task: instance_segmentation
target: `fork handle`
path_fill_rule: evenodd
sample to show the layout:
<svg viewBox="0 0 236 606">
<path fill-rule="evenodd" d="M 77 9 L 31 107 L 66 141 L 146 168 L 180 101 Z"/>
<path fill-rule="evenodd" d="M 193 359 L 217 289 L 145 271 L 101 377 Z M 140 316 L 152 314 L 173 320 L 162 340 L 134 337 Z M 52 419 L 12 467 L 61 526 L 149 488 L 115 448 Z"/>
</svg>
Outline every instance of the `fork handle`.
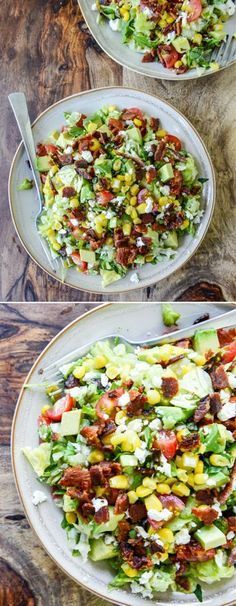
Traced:
<svg viewBox="0 0 236 606">
<path fill-rule="evenodd" d="M 40 202 L 40 211 L 42 207 L 42 197 L 40 179 L 37 171 L 36 170 L 36 160 L 35 145 L 32 132 L 28 110 L 26 100 L 24 93 L 18 92 L 17 93 L 13 93 L 8 96 L 9 101 L 16 119 L 19 130 L 21 134 L 22 138 L 28 157 L 31 167 L 39 200 Z"/>
</svg>

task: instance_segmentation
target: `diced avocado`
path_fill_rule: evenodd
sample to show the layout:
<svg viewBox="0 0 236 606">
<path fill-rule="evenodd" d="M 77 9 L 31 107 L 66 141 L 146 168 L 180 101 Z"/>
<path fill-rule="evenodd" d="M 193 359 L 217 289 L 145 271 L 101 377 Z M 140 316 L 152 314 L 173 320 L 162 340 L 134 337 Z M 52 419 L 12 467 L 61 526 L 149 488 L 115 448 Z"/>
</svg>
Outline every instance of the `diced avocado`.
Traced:
<svg viewBox="0 0 236 606">
<path fill-rule="evenodd" d="M 133 455 L 128 455 L 124 454 L 120 456 L 120 463 L 122 466 L 123 467 L 128 467 L 130 466 L 135 467 L 138 465 L 138 461 L 137 457 Z"/>
<path fill-rule="evenodd" d="M 117 217 L 112 217 L 109 222 L 109 228 L 111 229 L 115 229 L 113 228 L 117 227 Z"/>
<path fill-rule="evenodd" d="M 210 328 L 205 330 L 200 330 L 195 333 L 193 341 L 193 347 L 198 353 L 202 355 L 210 351 L 214 353 L 218 350 L 220 346 L 218 337 L 216 329 Z"/>
<path fill-rule="evenodd" d="M 86 129 L 89 134 L 92 134 L 97 130 L 98 126 L 96 122 L 94 122 L 90 121 L 86 126 Z M 85 126 L 85 123 L 84 124 Z"/>
<path fill-rule="evenodd" d="M 168 163 L 164 165 L 159 169 L 159 174 L 160 178 L 163 183 L 173 178 L 174 174 L 172 166 L 170 163 Z"/>
<path fill-rule="evenodd" d="M 82 187 L 80 193 L 80 200 L 82 204 L 88 200 L 93 199 L 94 199 L 95 195 L 89 183 L 85 183 Z"/>
<path fill-rule="evenodd" d="M 167 326 L 171 326 L 177 323 L 178 319 L 180 318 L 180 314 L 176 311 L 174 309 L 171 304 L 167 303 L 163 303 L 162 306 L 162 315 L 163 323 Z"/>
<path fill-rule="evenodd" d="M 133 127 L 126 130 L 127 137 L 128 137 L 135 142 L 139 143 L 140 145 L 142 142 L 142 138 L 140 130 L 136 127 Z"/>
<path fill-rule="evenodd" d="M 171 247 L 169 248 L 177 249 L 178 247 L 178 237 L 176 232 L 174 231 L 170 232 L 169 231 L 167 238 L 166 238 L 164 243 L 165 247 Z"/>
<path fill-rule="evenodd" d="M 62 436 L 73 435 L 77 435 L 79 432 L 81 417 L 81 410 L 75 409 L 75 410 L 64 412 L 62 416 L 61 427 L 61 434 Z"/>
<path fill-rule="evenodd" d="M 99 534 L 105 532 L 112 532 L 117 529 L 118 523 L 124 516 L 124 514 L 120 514 L 116 515 L 115 516 L 113 507 L 109 507 L 109 520 L 106 522 L 100 524 L 96 527 L 94 531 L 94 535 Z"/>
<path fill-rule="evenodd" d="M 84 249 L 80 249 L 80 255 L 81 261 L 87 262 L 88 263 L 92 265 L 95 263 L 96 259 L 95 252 L 94 252 L 90 250 Z"/>
<path fill-rule="evenodd" d="M 196 539 L 197 539 L 205 550 L 216 548 L 223 545 L 227 542 L 226 537 L 222 531 L 214 525 L 205 526 L 197 530 L 195 534 Z"/>
<path fill-rule="evenodd" d="M 189 50 L 190 49 L 190 45 L 189 42 L 187 38 L 182 36 L 177 36 L 172 42 L 173 45 L 177 51 L 180 54 Z"/>
<path fill-rule="evenodd" d="M 100 539 L 92 539 L 91 542 L 91 549 L 89 553 L 89 557 L 94 561 L 98 561 L 112 558 L 116 556 L 118 552 L 116 548 L 113 544 L 105 544 L 105 543 L 102 538 L 98 538 Z"/>
<path fill-rule="evenodd" d="M 176 424 L 186 420 L 187 419 L 192 415 L 192 409 L 186 410 L 187 409 L 182 409 L 178 407 L 169 406 L 163 405 L 165 406 L 158 406 L 155 410 L 158 417 L 161 417 L 163 423 L 164 429 L 172 429 Z"/>
<path fill-rule="evenodd" d="M 34 186 L 34 181 L 27 178 L 25 178 L 20 184 L 17 188 L 20 191 L 32 189 Z"/>
<path fill-rule="evenodd" d="M 209 32 L 210 36 L 212 37 L 219 42 L 225 39 L 225 32 L 223 31 L 217 31 L 213 30 Z"/>
<path fill-rule="evenodd" d="M 105 287 L 116 281 L 120 279 L 121 277 L 118 273 L 113 270 L 100 270 L 100 272 L 102 279 L 102 285 Z"/>
<path fill-rule="evenodd" d="M 63 496 L 63 509 L 65 513 L 72 512 L 76 511 L 78 507 L 79 503 L 78 499 L 72 499 L 69 495 L 65 494 Z"/>
<path fill-rule="evenodd" d="M 36 158 L 36 167 L 39 172 L 48 172 L 50 169 L 52 165 L 52 161 L 50 157 L 51 156 L 41 156 Z"/>
</svg>

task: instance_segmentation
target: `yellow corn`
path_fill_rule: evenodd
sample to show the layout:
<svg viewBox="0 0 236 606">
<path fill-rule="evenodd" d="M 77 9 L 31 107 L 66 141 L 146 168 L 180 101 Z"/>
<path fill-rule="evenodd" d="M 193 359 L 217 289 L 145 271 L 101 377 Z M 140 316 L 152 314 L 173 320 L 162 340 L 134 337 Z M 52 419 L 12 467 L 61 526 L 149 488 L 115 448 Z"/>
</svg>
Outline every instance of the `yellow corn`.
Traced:
<svg viewBox="0 0 236 606">
<path fill-rule="evenodd" d="M 123 489 L 127 489 L 129 487 L 129 483 L 128 478 L 124 475 L 118 475 L 111 478 L 110 477 L 109 483 L 111 488 Z"/>
<path fill-rule="evenodd" d="M 148 255 L 145 257 L 145 261 L 149 263 L 149 262 L 153 261 L 154 256 L 152 255 Z"/>
<path fill-rule="evenodd" d="M 116 424 L 119 425 L 122 423 L 122 419 L 127 416 L 126 415 L 125 412 L 121 410 L 116 413 L 115 420 Z"/>
<path fill-rule="evenodd" d="M 127 430 L 127 431 L 123 433 L 123 438 L 121 447 L 123 451 L 132 452 L 133 452 L 137 449 L 135 448 L 139 448 L 141 443 L 140 439 L 136 432 L 131 430 Z"/>
<path fill-rule="evenodd" d="M 182 62 L 183 61 L 179 60 L 175 62 L 174 66 L 175 68 L 179 68 L 182 64 Z"/>
<path fill-rule="evenodd" d="M 132 186 L 130 190 L 132 195 L 136 195 L 137 194 L 139 190 L 139 186 L 136 184 L 132 185 Z"/>
<path fill-rule="evenodd" d="M 93 151 L 97 151 L 101 146 L 100 142 L 97 139 L 93 138 L 89 146 L 90 150 Z"/>
<path fill-rule="evenodd" d="M 135 208 L 132 208 L 130 214 L 130 215 L 132 219 L 136 219 L 138 217 L 137 212 Z"/>
<path fill-rule="evenodd" d="M 223 29 L 223 24 L 219 22 L 220 23 L 215 24 L 214 29 L 216 31 L 222 31 Z"/>
<path fill-rule="evenodd" d="M 142 203 L 138 205 L 137 210 L 138 214 L 142 214 L 146 213 L 146 203 Z"/>
<path fill-rule="evenodd" d="M 148 389 L 147 396 L 148 404 L 152 406 L 160 402 L 160 393 L 155 389 L 150 389 L 149 391 Z"/>
<path fill-rule="evenodd" d="M 122 230 L 123 228 L 123 232 L 124 236 L 129 236 L 131 232 L 131 223 L 127 223 L 129 222 L 125 223 L 124 224 Z"/>
<path fill-rule="evenodd" d="M 160 206 L 166 206 L 164 205 L 168 204 L 169 200 L 168 196 L 161 196 L 158 200 L 159 207 Z"/>
<path fill-rule="evenodd" d="M 107 360 L 106 360 L 105 356 L 101 355 L 100 356 L 96 356 L 94 362 L 94 367 L 97 371 L 98 370 L 102 368 L 105 367 L 106 363 Z"/>
<path fill-rule="evenodd" d="M 173 533 L 170 529 L 166 528 L 162 528 L 158 531 L 158 535 L 163 543 L 171 543 L 174 541 L 174 537 Z"/>
<path fill-rule="evenodd" d="M 98 463 L 104 460 L 104 455 L 102 451 L 98 449 L 94 449 L 89 455 L 88 457 L 88 461 L 93 464 L 96 463 Z"/>
<path fill-rule="evenodd" d="M 169 494 L 171 493 L 171 489 L 169 485 L 166 483 L 158 483 L 156 487 L 156 491 L 160 494 Z"/>
<path fill-rule="evenodd" d="M 219 70 L 219 63 L 215 62 L 211 62 L 209 65 L 212 70 L 215 71 Z"/>
<path fill-rule="evenodd" d="M 188 474 L 188 478 L 187 482 L 193 489 L 195 485 L 194 481 L 195 477 L 193 473 L 192 474 Z"/>
<path fill-rule="evenodd" d="M 138 499 L 138 497 L 135 491 L 133 489 L 131 492 L 130 490 L 127 494 L 129 501 L 130 504 L 134 504 Z"/>
<path fill-rule="evenodd" d="M 98 488 L 97 486 L 95 490 L 96 494 L 96 497 L 102 497 L 104 494 L 106 490 L 106 488 L 98 486 Z"/>
<path fill-rule="evenodd" d="M 137 218 L 133 220 L 134 225 L 141 224 L 141 219 L 139 218 Z"/>
<path fill-rule="evenodd" d="M 75 198 L 72 198 L 70 201 L 70 207 L 73 208 L 78 208 L 79 206 L 79 200 Z"/>
<path fill-rule="evenodd" d="M 66 516 L 66 520 L 69 524 L 73 524 L 76 523 L 77 519 L 77 516 L 75 512 L 68 512 L 67 514 L 66 512 L 65 518 Z"/>
<path fill-rule="evenodd" d="M 182 458 L 183 467 L 187 469 L 195 469 L 196 465 L 197 465 L 199 460 L 199 456 L 191 452 L 186 452 L 188 453 L 183 453 Z"/>
<path fill-rule="evenodd" d="M 108 365 L 107 368 L 106 375 L 107 373 L 108 378 L 112 380 L 116 378 L 119 374 L 119 369 L 116 367 L 112 365 Z"/>
<path fill-rule="evenodd" d="M 189 496 L 190 492 L 190 489 L 184 483 L 180 482 L 181 483 L 176 483 L 172 485 L 172 492 L 176 495 L 181 497 L 182 496 Z"/>
<path fill-rule="evenodd" d="M 139 498 L 143 498 L 146 497 L 152 493 L 153 491 L 152 489 L 142 486 L 138 486 L 136 490 L 136 493 Z"/>
<path fill-rule="evenodd" d="M 182 457 L 178 455 L 177 455 L 175 459 L 175 460 L 177 467 L 183 468 L 183 466 Z"/>
<path fill-rule="evenodd" d="M 111 444 L 111 440 L 112 434 L 109 434 L 105 436 L 102 439 L 102 443 L 105 445 L 109 445 Z"/>
<path fill-rule="evenodd" d="M 195 484 L 199 485 L 203 484 L 207 481 L 208 477 L 209 476 L 205 473 L 201 473 L 199 474 L 195 474 L 194 479 Z"/>
<path fill-rule="evenodd" d="M 73 372 L 74 377 L 78 379 L 82 379 L 84 376 L 86 371 L 85 370 L 84 366 L 79 366 L 75 368 Z"/>
<path fill-rule="evenodd" d="M 188 475 L 186 470 L 178 469 L 177 468 L 176 474 L 177 472 L 177 477 L 180 481 L 185 483 L 186 481 L 187 483 Z"/>
<path fill-rule="evenodd" d="M 195 44 L 200 45 L 202 41 L 202 35 L 199 33 L 195 33 L 193 37 L 193 41 Z"/>
<path fill-rule="evenodd" d="M 131 184 L 132 180 L 132 175 L 131 175 L 127 173 L 126 175 L 125 173 L 125 183 L 129 185 Z"/>
<path fill-rule="evenodd" d="M 89 358 L 83 363 L 83 366 L 85 370 L 85 372 L 87 372 L 93 369 L 94 367 L 94 360 Z"/>
<path fill-rule="evenodd" d="M 42 415 L 46 413 L 51 407 L 50 405 L 46 405 L 42 407 L 41 412 Z"/>
<path fill-rule="evenodd" d="M 187 228 L 189 225 L 189 220 L 187 219 L 185 219 L 181 226 L 181 228 L 182 230 Z"/>
<path fill-rule="evenodd" d="M 142 126 L 142 121 L 140 119 L 136 118 L 133 120 L 133 121 L 136 126 L 138 127 Z"/>
<path fill-rule="evenodd" d="M 134 195 L 130 198 L 130 205 L 132 206 L 136 206 L 137 204 L 137 197 L 138 196 Z"/>
<path fill-rule="evenodd" d="M 178 441 L 182 441 L 181 440 L 184 436 L 186 432 L 185 431 L 184 429 L 178 431 L 177 432 L 176 436 Z"/>
<path fill-rule="evenodd" d="M 156 132 L 156 136 L 159 138 L 165 137 L 166 133 L 167 134 L 166 130 L 162 129 L 160 129 Z"/>
<path fill-rule="evenodd" d="M 148 477 L 145 477 L 142 484 L 146 487 L 149 488 L 154 491 L 156 487 L 156 483 L 155 480 L 152 479 Z"/>
<path fill-rule="evenodd" d="M 138 571 L 130 566 L 128 563 L 125 563 L 121 565 L 122 570 L 123 570 L 128 577 L 133 578 L 137 576 L 138 575 Z"/>
<path fill-rule="evenodd" d="M 149 495 L 151 496 L 147 496 L 144 501 L 147 510 L 153 509 L 159 512 L 162 510 L 162 505 L 160 500 L 153 494 Z"/>
<path fill-rule="evenodd" d="M 197 474 L 201 473 L 199 474 L 203 473 L 204 469 L 204 465 L 202 461 L 200 459 L 195 468 L 195 473 Z"/>
</svg>

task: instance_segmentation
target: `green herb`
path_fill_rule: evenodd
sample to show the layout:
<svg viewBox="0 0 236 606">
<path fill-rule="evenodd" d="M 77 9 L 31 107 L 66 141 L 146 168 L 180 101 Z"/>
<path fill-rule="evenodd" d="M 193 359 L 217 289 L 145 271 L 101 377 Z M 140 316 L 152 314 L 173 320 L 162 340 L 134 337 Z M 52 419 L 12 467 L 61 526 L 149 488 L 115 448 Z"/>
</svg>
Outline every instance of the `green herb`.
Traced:
<svg viewBox="0 0 236 606">
<path fill-rule="evenodd" d="M 202 590 L 201 586 L 198 583 L 194 592 L 195 595 L 199 602 L 202 602 L 203 601 Z"/>
</svg>

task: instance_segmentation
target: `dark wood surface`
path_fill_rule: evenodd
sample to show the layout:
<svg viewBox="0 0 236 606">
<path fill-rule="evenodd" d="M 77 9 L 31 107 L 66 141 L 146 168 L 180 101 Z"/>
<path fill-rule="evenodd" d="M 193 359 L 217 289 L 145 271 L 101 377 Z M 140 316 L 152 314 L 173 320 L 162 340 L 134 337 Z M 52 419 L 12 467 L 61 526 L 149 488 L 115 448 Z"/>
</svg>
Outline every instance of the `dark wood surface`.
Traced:
<svg viewBox="0 0 236 606">
<path fill-rule="evenodd" d="M 111 85 L 128 85 L 155 93 L 175 105 L 188 117 L 199 131 L 208 147 L 216 169 L 218 191 L 216 208 L 211 227 L 203 243 L 194 257 L 173 276 L 153 287 L 135 292 L 126 296 L 126 300 L 234 300 L 236 295 L 235 266 L 234 262 L 236 249 L 235 228 L 236 224 L 235 181 L 236 148 L 234 127 L 236 118 L 235 87 L 236 65 L 212 76 L 187 82 L 173 82 L 153 80 L 134 73 L 119 66 L 104 54 L 88 32 L 80 13 L 76 0 L 1 0 L 0 23 L 0 47 L 1 61 L 0 74 L 2 105 L 0 114 L 1 148 L 0 176 L 1 184 L 1 241 L 2 281 L 0 301 L 34 301 L 38 300 L 59 301 L 100 301 L 101 297 L 80 292 L 62 285 L 42 272 L 28 256 L 19 241 L 11 221 L 7 198 L 7 178 L 12 158 L 20 137 L 6 95 L 17 90 L 26 92 L 32 119 L 53 102 L 73 93 L 90 88 Z"/>
<path fill-rule="evenodd" d="M 49 305 L 31 304 L 5 304 L 0 306 L 0 462 L 0 484 L 1 488 L 0 507 L 0 606 L 88 606 L 104 606 L 108 603 L 97 598 L 74 583 L 59 570 L 40 545 L 35 533 L 30 527 L 26 518 L 17 494 L 11 469 L 10 452 L 10 432 L 12 419 L 19 391 L 33 362 L 54 335 L 68 323 L 92 307 L 84 304 L 53 304 Z"/>
</svg>

